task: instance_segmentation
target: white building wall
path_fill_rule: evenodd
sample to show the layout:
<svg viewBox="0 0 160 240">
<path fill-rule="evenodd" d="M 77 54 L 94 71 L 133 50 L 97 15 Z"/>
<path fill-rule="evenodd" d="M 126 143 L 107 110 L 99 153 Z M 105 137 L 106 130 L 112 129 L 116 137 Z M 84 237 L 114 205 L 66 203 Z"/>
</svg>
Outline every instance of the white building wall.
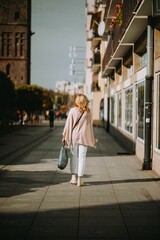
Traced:
<svg viewBox="0 0 160 240">
<path fill-rule="evenodd" d="M 86 50 L 85 54 L 86 62 L 85 79 L 85 85 L 84 94 L 87 95 L 88 98 L 91 98 L 91 91 L 92 77 L 91 66 L 91 62 L 90 60 L 92 56 L 91 53 L 91 43 L 92 31 L 90 30 L 90 26 L 92 15 L 89 13 L 93 12 L 93 6 L 94 2 L 95 1 L 91 0 L 92 1 L 86 0 Z"/>
<path fill-rule="evenodd" d="M 97 95 L 97 101 L 93 101 L 93 112 L 96 120 L 99 116 L 99 109 L 100 99 L 104 98 L 104 118 L 107 122 L 108 97 L 114 96 L 115 100 L 114 109 L 114 123 L 111 124 L 114 128 L 118 130 L 125 136 L 130 140 L 135 143 L 135 149 L 137 157 L 143 162 L 144 160 L 144 140 L 138 137 L 137 121 L 138 119 L 137 90 L 137 86 L 140 82 L 144 81 L 145 84 L 145 79 L 147 71 L 146 67 L 141 68 L 139 61 L 141 61 L 141 55 L 138 56 L 138 63 L 137 60 L 137 54 L 134 50 L 134 42 L 133 45 L 133 66 L 127 68 L 124 74 L 122 69 L 122 81 L 111 81 L 110 89 L 108 93 L 109 87 L 105 88 L 103 96 L 102 97 L 100 93 L 92 93 L 96 96 Z M 160 74 L 160 30 L 153 30 L 158 32 L 156 34 L 154 37 L 154 59 L 154 70 L 153 89 L 152 120 L 152 168 L 155 171 L 160 174 L 160 149 L 158 149 L 156 145 L 157 143 L 157 135 L 160 131 L 157 127 L 157 121 L 159 112 L 158 111 L 159 106 L 157 103 L 158 96 L 157 89 L 157 74 Z M 132 119 L 132 133 L 128 132 L 125 128 L 125 91 L 132 86 L 133 91 L 132 100 L 133 100 Z M 122 127 L 118 128 L 117 125 L 117 94 L 122 91 Z M 103 42 L 104 48 L 101 53 L 102 53 L 102 60 L 108 43 L 109 42 L 105 41 Z M 128 71 L 128 77 L 126 80 L 124 77 L 125 73 L 127 75 L 127 69 Z M 101 84 L 101 80 L 103 81 L 99 75 L 99 84 Z M 126 31 L 130 30 L 128 27 Z M 141 69 L 138 72 L 137 69 Z M 98 109 L 94 111 L 94 108 Z M 111 111 L 110 116 L 111 118 Z M 146 9 L 141 9 L 144 10 Z M 145 89 L 144 92 L 145 94 Z M 145 129 L 145 124 L 144 127 Z"/>
<path fill-rule="evenodd" d="M 158 77 L 160 73 L 160 57 L 155 60 L 154 74 L 155 72 L 154 77 L 153 94 L 153 114 L 152 118 L 153 132 L 153 156 L 152 167 L 154 171 L 160 175 L 160 149 L 157 148 L 157 142 L 158 132 L 160 135 L 160 129 L 158 129 L 158 120 L 160 113 L 158 111 L 159 106 L 158 99 Z"/>
</svg>

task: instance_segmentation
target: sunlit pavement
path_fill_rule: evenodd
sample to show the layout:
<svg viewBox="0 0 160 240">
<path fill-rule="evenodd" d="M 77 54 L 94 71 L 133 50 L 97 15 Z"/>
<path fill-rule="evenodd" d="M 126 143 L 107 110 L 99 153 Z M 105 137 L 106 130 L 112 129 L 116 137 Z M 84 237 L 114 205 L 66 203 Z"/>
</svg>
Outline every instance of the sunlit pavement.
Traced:
<svg viewBox="0 0 160 240">
<path fill-rule="evenodd" d="M 47 123 L 42 126 L 27 126 L 0 136 L 0 163 L 1 167 L 0 176 L 0 236 L 2 240 L 10 239 L 45 240 L 58 240 L 62 239 L 69 240 L 108 240 L 112 239 L 123 240 L 129 239 L 142 240 L 160 240 L 160 186 L 159 177 L 151 171 L 142 171 L 142 163 L 133 155 L 127 155 L 125 150 L 108 134 L 101 128 L 94 128 L 96 137 L 98 141 L 96 149 L 89 149 L 87 157 L 87 161 L 84 181 L 86 186 L 80 187 L 69 184 L 70 176 L 69 165 L 62 171 L 57 169 L 57 160 L 59 151 L 61 144 L 61 137 L 64 121 L 56 121 L 54 129 L 50 129 Z"/>
</svg>

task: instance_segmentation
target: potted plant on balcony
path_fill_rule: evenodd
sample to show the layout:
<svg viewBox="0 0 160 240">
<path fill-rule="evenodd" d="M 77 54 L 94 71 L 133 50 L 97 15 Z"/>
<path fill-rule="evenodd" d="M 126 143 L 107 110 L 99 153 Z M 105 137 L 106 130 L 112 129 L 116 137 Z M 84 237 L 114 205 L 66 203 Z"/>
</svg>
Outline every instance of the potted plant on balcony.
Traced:
<svg viewBox="0 0 160 240">
<path fill-rule="evenodd" d="M 120 28 L 122 24 L 122 3 L 117 3 L 119 4 L 116 4 L 115 8 L 115 12 L 114 16 L 113 16 L 111 21 L 110 28 L 113 29 L 115 25 L 119 26 Z"/>
</svg>

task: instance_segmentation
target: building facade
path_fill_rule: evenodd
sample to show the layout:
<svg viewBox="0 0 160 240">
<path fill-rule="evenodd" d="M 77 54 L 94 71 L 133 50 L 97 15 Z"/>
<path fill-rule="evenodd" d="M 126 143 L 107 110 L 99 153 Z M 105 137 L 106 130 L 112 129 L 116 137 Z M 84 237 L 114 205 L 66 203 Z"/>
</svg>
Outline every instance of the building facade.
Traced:
<svg viewBox="0 0 160 240">
<path fill-rule="evenodd" d="M 30 51 L 31 43 L 30 38 L 31 40 L 31 0 L 0 0 L 0 71 L 1 71 L 7 74 L 16 86 L 27 84 L 30 84 L 30 60 L 31 56 Z"/>
<path fill-rule="evenodd" d="M 103 96 L 100 102 L 103 100 L 104 104 L 104 109 L 103 113 L 104 121 L 104 127 L 108 131 L 129 148 L 131 152 L 135 153 L 142 162 L 142 169 L 152 169 L 160 175 L 160 85 L 160 0 L 123 0 L 121 1 L 117 0 L 95 1 L 93 5 L 97 7 L 96 14 L 93 10 L 91 17 L 92 26 L 91 29 L 94 30 L 93 23 L 95 18 L 95 23 L 98 28 L 99 45 L 101 59 L 100 64 L 99 77 L 98 82 L 103 82 L 104 90 L 99 86 Z M 91 41 L 96 43 L 98 39 L 96 39 L 94 34 Z M 98 7 L 105 5 L 105 12 Z M 93 62 L 90 68 L 93 69 Z M 100 20 L 97 18 L 100 14 Z M 100 107 L 96 109 L 99 111 Z"/>
<path fill-rule="evenodd" d="M 107 1 L 101 1 L 101 5 L 99 1 L 91 0 L 87 0 L 86 3 L 86 57 L 86 61 L 85 82 L 85 93 L 88 97 L 91 102 L 93 121 L 95 125 L 99 125 L 99 123 L 103 118 L 102 112 L 100 108 L 102 99 L 104 94 L 104 81 L 102 81 L 101 74 L 101 60 L 102 62 L 101 55 L 102 55 L 101 50 L 101 43 L 102 37 L 98 35 L 98 25 L 103 17 L 105 10 L 105 2 Z"/>
</svg>

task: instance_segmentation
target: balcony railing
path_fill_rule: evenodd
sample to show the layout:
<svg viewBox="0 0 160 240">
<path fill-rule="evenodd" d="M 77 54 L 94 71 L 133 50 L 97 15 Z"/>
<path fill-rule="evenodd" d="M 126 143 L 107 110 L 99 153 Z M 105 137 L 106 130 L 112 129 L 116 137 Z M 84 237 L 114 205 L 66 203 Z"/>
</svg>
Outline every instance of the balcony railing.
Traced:
<svg viewBox="0 0 160 240">
<path fill-rule="evenodd" d="M 106 4 L 105 15 L 107 15 L 109 10 L 110 2 L 113 0 L 106 0 Z"/>
<path fill-rule="evenodd" d="M 115 12 L 115 8 L 116 4 L 122 3 L 121 2 L 122 0 L 106 0 L 105 6 L 106 4 L 105 12 L 105 16 L 106 16 L 110 18 L 111 16 L 112 18 Z"/>
<path fill-rule="evenodd" d="M 116 49 L 119 43 L 119 42 L 123 36 L 130 22 L 134 15 L 134 11 L 135 12 L 142 1 L 143 0 L 123 0 L 122 11 L 122 25 L 120 26 L 115 25 L 112 34 L 112 39 L 110 39 L 110 41 L 108 45 L 104 56 L 102 68 L 103 72 L 105 70 L 105 66 L 108 65 L 109 61 L 111 58 L 111 56 Z M 111 0 L 109 0 L 110 3 Z M 109 6 L 109 3 L 108 4 Z"/>
<path fill-rule="evenodd" d="M 134 13 L 138 7 L 141 1 L 143 0 L 133 0 L 127 1 L 129 0 L 125 0 L 123 1 L 122 10 L 122 26 L 118 27 L 120 26 L 115 25 L 115 27 L 113 31 L 113 50 L 114 52 L 118 45 L 118 41 L 121 40 L 122 36 L 123 36 L 125 31 L 134 15 Z"/>
<path fill-rule="evenodd" d="M 111 57 L 113 54 L 113 40 L 110 38 L 106 51 L 102 62 L 102 72 L 104 72 L 106 66 L 111 58 Z"/>
</svg>

